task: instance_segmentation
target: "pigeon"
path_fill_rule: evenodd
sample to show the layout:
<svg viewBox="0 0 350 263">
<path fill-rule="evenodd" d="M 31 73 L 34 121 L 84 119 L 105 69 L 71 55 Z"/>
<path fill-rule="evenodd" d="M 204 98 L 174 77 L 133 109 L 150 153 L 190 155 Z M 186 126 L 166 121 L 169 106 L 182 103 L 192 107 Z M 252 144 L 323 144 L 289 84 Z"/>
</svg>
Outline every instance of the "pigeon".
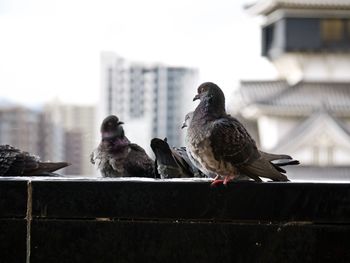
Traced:
<svg viewBox="0 0 350 263">
<path fill-rule="evenodd" d="M 190 160 L 187 154 L 186 147 L 179 147 L 181 148 L 174 147 L 170 148 L 169 144 L 167 142 L 166 138 L 162 140 L 158 138 L 153 138 L 150 145 L 156 157 L 156 167 L 161 179 L 178 178 L 204 177 L 206 177 Z"/>
<path fill-rule="evenodd" d="M 109 115 L 103 120 L 100 131 L 101 131 L 101 141 L 96 150 L 91 153 L 90 158 L 91 163 L 97 166 L 103 177 L 143 177 L 156 178 L 157 174 L 155 170 L 155 166 L 154 162 L 147 154 L 144 149 L 135 143 L 131 143 L 126 136 L 122 126 L 123 122 L 119 121 L 118 117 L 114 115 Z"/>
<path fill-rule="evenodd" d="M 286 171 L 280 167 L 283 167 L 281 166 L 294 165 L 298 165 L 300 161 L 296 160 L 295 160 L 291 157 L 287 155 L 273 154 L 267 153 L 260 150 L 259 151 L 261 155 L 262 155 L 269 161 L 281 172 L 286 173 Z M 187 147 L 182 147 L 187 150 L 187 155 L 190 160 L 193 164 L 194 165 L 208 177 L 211 178 L 215 178 L 217 175 L 214 173 L 207 170 L 203 167 L 202 167 L 200 163 L 194 159 L 189 149 L 188 145 L 188 141 L 186 139 L 186 143 Z M 194 112 L 190 112 L 185 115 L 185 119 L 181 127 L 183 129 L 189 126 L 193 117 Z M 247 176 L 241 173 L 239 173 L 236 178 L 232 179 L 235 181 L 249 180 L 250 178 Z M 230 116 L 229 113 L 228 116 Z"/>
<path fill-rule="evenodd" d="M 207 177 L 210 178 L 215 178 L 216 176 L 216 174 L 202 166 L 200 162 L 199 162 L 193 157 L 191 152 L 189 149 L 188 141 L 186 138 L 186 147 L 182 147 L 187 150 L 186 151 L 187 155 L 193 166 L 197 167 L 198 170 Z M 193 117 L 193 113 L 195 112 L 190 112 L 185 115 L 185 119 L 181 127 L 183 129 L 189 126 Z M 232 180 L 237 181 L 242 181 L 249 180 L 250 178 L 242 174 L 239 174 Z"/>
<path fill-rule="evenodd" d="M 38 156 L 30 154 L 29 152 L 23 151 L 10 145 L 0 145 L 0 176 L 47 176 L 54 175 L 53 172 L 60 169 L 70 165 L 69 163 L 65 162 L 42 162 Z"/>
<path fill-rule="evenodd" d="M 287 177 L 284 173 L 287 172 L 280 166 L 300 164 L 298 160 L 293 160 L 291 156 L 287 155 L 265 153 L 258 149 L 255 142 L 243 125 L 237 119 L 226 113 L 225 106 L 225 96 L 221 89 L 215 84 L 211 82 L 205 82 L 199 86 L 197 90 L 198 94 L 194 97 L 194 101 L 199 99 L 201 101 L 193 113 L 192 119 L 189 125 L 186 137 L 188 151 L 195 161 L 205 169 L 212 173 L 216 174 L 213 184 L 221 182 L 225 185 L 240 174 L 244 174 L 258 182 L 262 181 L 260 177 L 268 178 L 274 181 L 289 181 Z M 277 165 L 272 161 L 280 160 Z"/>
</svg>

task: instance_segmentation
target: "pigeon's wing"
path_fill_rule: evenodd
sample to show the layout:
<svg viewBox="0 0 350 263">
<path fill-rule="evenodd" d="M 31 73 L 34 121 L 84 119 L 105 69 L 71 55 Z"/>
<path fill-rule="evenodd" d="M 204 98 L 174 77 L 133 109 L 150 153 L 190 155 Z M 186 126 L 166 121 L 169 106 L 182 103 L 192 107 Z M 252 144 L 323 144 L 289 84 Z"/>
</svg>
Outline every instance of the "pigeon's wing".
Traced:
<svg viewBox="0 0 350 263">
<path fill-rule="evenodd" d="M 27 152 L 18 149 L 9 145 L 2 145 L 0 148 L 0 176 L 27 176 L 40 175 L 44 173 L 50 173 L 67 166 L 71 164 L 65 162 L 40 162 L 40 158 Z"/>
<path fill-rule="evenodd" d="M 156 178 L 156 174 L 154 165 L 155 165 L 154 161 L 149 157 L 143 148 L 136 144 L 132 143 L 128 146 L 130 146 L 130 150 L 131 150 L 125 162 L 124 166 L 129 176 L 136 177 L 143 177 Z"/>
<path fill-rule="evenodd" d="M 18 153 L 14 148 L 8 145 L 1 145 L 0 148 L 0 176 L 5 176 L 12 164 L 16 158 L 16 156 Z"/>
<path fill-rule="evenodd" d="M 187 159 L 184 158 L 186 157 L 182 155 L 182 152 L 175 149 L 171 149 L 172 154 L 178 166 L 181 167 L 181 168 L 183 172 L 185 177 L 193 177 L 193 173 L 191 168 L 190 165 L 191 164 L 189 159 L 188 158 L 186 154 Z"/>
<path fill-rule="evenodd" d="M 151 141 L 151 147 L 156 157 L 157 164 L 157 168 L 158 172 L 162 175 L 162 178 L 172 178 L 189 177 L 193 177 L 193 173 L 192 173 L 188 163 L 186 161 L 178 152 L 176 149 L 171 149 L 168 144 L 166 140 L 162 140 L 158 138 L 153 138 Z"/>
<path fill-rule="evenodd" d="M 34 170 L 34 169 L 38 168 L 39 164 L 39 159 L 37 156 L 31 155 L 27 152 L 22 151 L 16 148 L 9 145 L 2 145 L 0 148 L 0 176 L 17 175 L 23 175 L 30 171 Z"/>
<path fill-rule="evenodd" d="M 176 148 L 178 147 L 174 147 L 171 150 L 174 156 L 178 161 L 179 165 L 180 165 L 185 168 L 188 169 L 191 162 L 187 155 L 186 148 L 184 147 Z"/>
<path fill-rule="evenodd" d="M 222 161 L 228 162 L 235 166 L 245 165 L 251 163 L 260 158 L 260 154 L 257 148 L 255 141 L 251 137 L 247 131 L 240 122 L 236 119 L 230 116 L 226 116 L 226 117 L 215 120 L 212 124 L 209 138 L 212 149 L 215 159 Z"/>
<path fill-rule="evenodd" d="M 186 147 L 176 147 L 172 150 L 175 151 L 179 157 L 180 157 L 184 164 L 183 165 L 187 172 L 188 171 L 192 176 L 199 177 L 205 177 L 205 176 L 193 162 L 190 158 L 187 151 Z"/>
<path fill-rule="evenodd" d="M 23 170 L 23 165 L 21 166 L 15 165 L 17 161 L 17 156 L 21 154 L 21 152 L 17 149 L 9 145 L 1 145 L 0 148 L 0 174 L 1 176 L 5 176 L 9 174 L 9 172 L 11 173 L 22 174 Z M 18 171 L 13 168 L 18 168 Z"/>
</svg>

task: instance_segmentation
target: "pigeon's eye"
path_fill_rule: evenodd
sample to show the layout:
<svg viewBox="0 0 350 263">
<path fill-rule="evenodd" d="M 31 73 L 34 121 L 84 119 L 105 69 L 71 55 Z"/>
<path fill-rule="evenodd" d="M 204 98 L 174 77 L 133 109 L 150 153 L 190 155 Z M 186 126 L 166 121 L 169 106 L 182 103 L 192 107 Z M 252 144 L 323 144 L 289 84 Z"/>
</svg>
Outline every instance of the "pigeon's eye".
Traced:
<svg viewBox="0 0 350 263">
<path fill-rule="evenodd" d="M 200 93 L 206 92 L 208 90 L 207 87 L 201 87 L 200 89 Z"/>
</svg>

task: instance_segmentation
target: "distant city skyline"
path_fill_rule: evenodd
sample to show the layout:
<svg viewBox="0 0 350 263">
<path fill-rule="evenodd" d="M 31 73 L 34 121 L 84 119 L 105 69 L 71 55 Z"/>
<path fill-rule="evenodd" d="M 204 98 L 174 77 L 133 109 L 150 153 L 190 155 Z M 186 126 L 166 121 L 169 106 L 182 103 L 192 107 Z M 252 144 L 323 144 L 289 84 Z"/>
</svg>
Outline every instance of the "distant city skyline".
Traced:
<svg viewBox="0 0 350 263">
<path fill-rule="evenodd" d="M 80 106 L 65 104 L 55 101 L 48 102 L 39 110 L 35 110 L 22 106 L 7 104 L 0 104 L 0 145 L 9 144 L 22 150 L 27 151 L 40 157 L 42 161 L 68 161 L 72 165 L 60 171 L 61 174 L 80 175 L 90 176 L 95 174 L 95 170 L 93 166 L 90 162 L 90 154 L 97 143 L 95 131 L 94 127 L 95 123 L 95 107 L 91 106 Z"/>
<path fill-rule="evenodd" d="M 263 78 L 270 78 L 276 75 L 274 68 L 260 54 L 260 45 L 259 20 L 251 17 L 243 11 L 243 5 L 253 1 L 249 0 L 230 1 L 226 0 L 214 1 L 189 1 L 181 0 L 172 2 L 156 0 L 148 1 L 115 1 L 105 0 L 88 2 L 80 0 L 75 1 L 33 0 L 2 0 L 0 4 L 0 29 L 2 33 L 2 39 L 0 43 L 0 98 L 30 105 L 36 105 L 57 98 L 65 103 L 86 104 L 97 103 L 100 85 L 100 51 L 110 51 L 134 61 L 157 62 L 173 66 L 199 68 L 199 82 L 212 81 L 220 85 L 229 99 L 240 79 Z"/>
</svg>

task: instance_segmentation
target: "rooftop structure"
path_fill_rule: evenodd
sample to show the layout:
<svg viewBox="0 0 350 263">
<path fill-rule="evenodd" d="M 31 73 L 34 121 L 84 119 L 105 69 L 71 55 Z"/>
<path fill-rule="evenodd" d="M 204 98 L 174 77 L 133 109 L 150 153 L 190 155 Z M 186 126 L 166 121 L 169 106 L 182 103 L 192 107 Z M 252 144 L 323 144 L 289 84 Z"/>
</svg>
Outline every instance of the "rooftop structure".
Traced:
<svg viewBox="0 0 350 263">
<path fill-rule="evenodd" d="M 258 129 L 251 133 L 258 135 L 257 139 L 263 149 L 278 152 L 287 153 L 300 160 L 302 164 L 314 167 L 321 166 L 350 166 L 350 105 L 350 77 L 349 73 L 350 65 L 350 2 L 346 0 L 264 0 L 246 7 L 247 11 L 255 15 L 263 16 L 262 35 L 262 55 L 267 57 L 276 67 L 279 73 L 279 78 L 272 80 L 242 80 L 238 93 L 239 101 L 237 111 L 247 122 L 257 124 L 249 126 Z"/>
</svg>

